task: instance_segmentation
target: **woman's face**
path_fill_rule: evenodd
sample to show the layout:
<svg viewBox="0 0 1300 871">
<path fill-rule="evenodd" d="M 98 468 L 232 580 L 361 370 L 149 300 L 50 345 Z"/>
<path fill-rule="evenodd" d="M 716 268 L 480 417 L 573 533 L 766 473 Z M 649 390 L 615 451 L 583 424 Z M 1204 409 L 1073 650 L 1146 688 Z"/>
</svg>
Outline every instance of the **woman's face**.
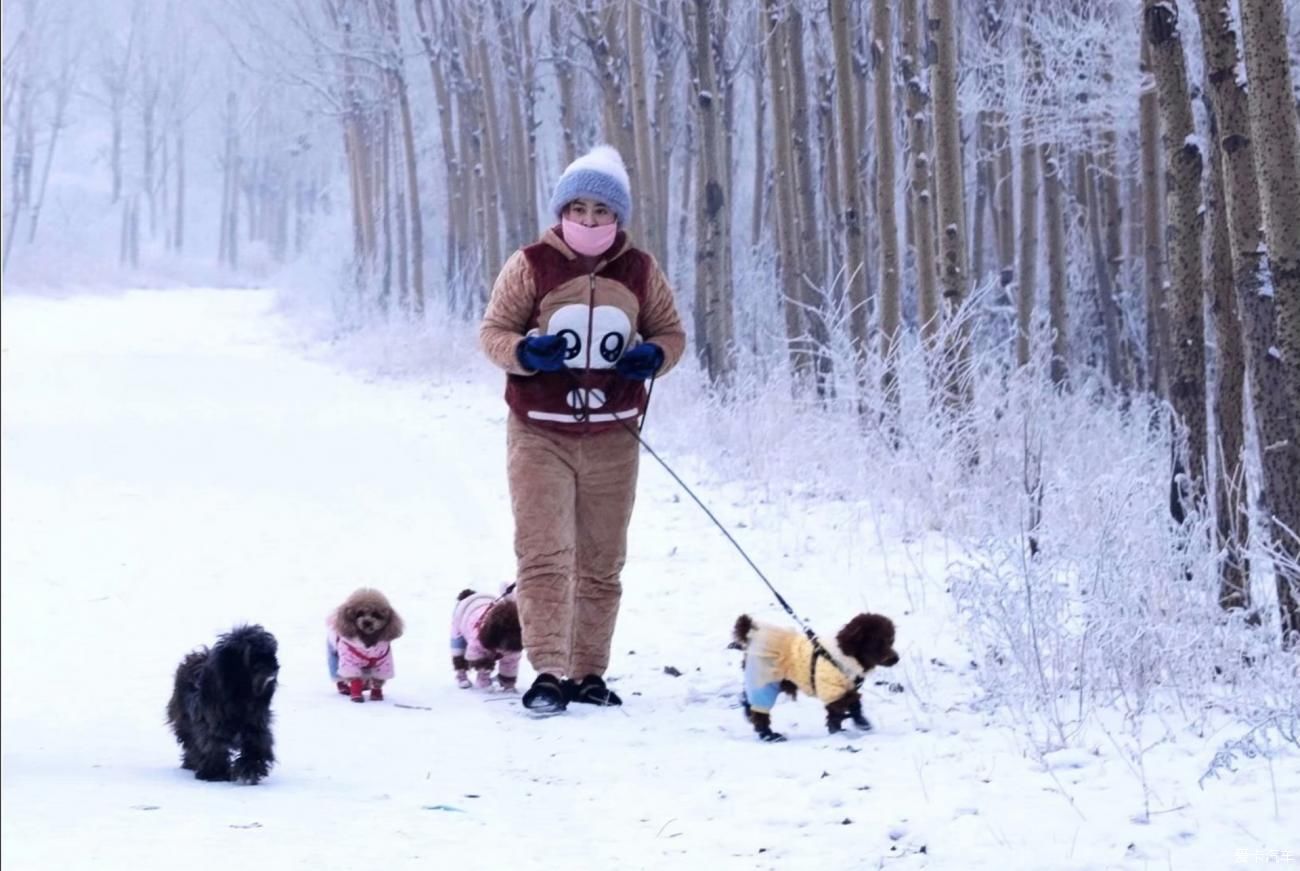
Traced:
<svg viewBox="0 0 1300 871">
<path fill-rule="evenodd" d="M 568 220 L 589 227 L 602 226 L 614 223 L 617 219 L 615 214 L 606 204 L 587 198 L 580 198 L 573 201 L 566 206 L 563 217 Z"/>
</svg>

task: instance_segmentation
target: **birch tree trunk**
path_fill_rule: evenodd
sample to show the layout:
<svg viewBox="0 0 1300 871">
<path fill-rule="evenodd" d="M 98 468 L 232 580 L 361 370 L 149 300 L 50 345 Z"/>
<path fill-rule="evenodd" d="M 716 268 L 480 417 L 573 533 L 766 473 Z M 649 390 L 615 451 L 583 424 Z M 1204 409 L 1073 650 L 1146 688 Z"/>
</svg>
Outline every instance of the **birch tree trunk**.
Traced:
<svg viewBox="0 0 1300 871">
<path fill-rule="evenodd" d="M 484 222 L 486 233 L 484 253 L 485 276 L 494 275 L 502 266 L 506 255 L 501 238 L 501 189 L 504 176 L 502 170 L 503 162 L 498 149 L 503 140 L 498 125 L 498 104 L 487 40 L 483 31 L 483 23 L 480 17 L 472 32 L 475 45 L 475 66 L 470 75 L 480 86 L 478 106 L 481 136 L 479 143 L 481 151 L 481 193 L 485 202 Z"/>
<path fill-rule="evenodd" d="M 1068 379 L 1068 323 L 1065 238 L 1061 149 L 1059 144 L 1044 144 L 1041 148 L 1044 193 L 1043 200 L 1043 220 L 1046 227 L 1049 288 L 1048 297 L 1049 320 L 1052 333 L 1052 353 L 1050 363 L 1051 382 L 1059 387 L 1065 386 Z"/>
<path fill-rule="evenodd" d="M 1241 325 L 1237 316 L 1230 234 L 1224 199 L 1223 159 L 1221 149 L 1214 145 L 1210 150 L 1209 242 L 1207 255 L 1209 308 L 1212 316 L 1217 378 L 1213 387 L 1214 416 L 1217 426 L 1217 438 L 1210 441 L 1216 451 L 1213 503 L 1219 552 L 1223 554 L 1219 567 L 1219 603 L 1225 610 L 1250 608 L 1250 592 L 1243 550 L 1249 507 L 1246 500 L 1246 477 L 1242 460 L 1244 438 L 1243 387 L 1245 377 Z M 1213 115 L 1210 130 L 1217 133 Z"/>
<path fill-rule="evenodd" d="M 434 15 L 432 0 L 416 0 L 414 5 L 419 29 L 419 37 L 427 58 L 433 83 L 445 171 L 443 176 L 449 214 L 462 215 L 467 213 L 464 191 L 465 168 L 462 162 L 463 157 L 456 135 L 453 131 L 453 101 L 444 67 L 443 54 L 451 55 L 453 39 L 443 38 L 435 42 L 432 26 Z M 460 278 L 465 259 L 461 222 L 453 220 L 448 222 L 444 276 L 444 282 L 449 287 L 455 286 Z"/>
<path fill-rule="evenodd" d="M 1108 242 L 1103 236 L 1103 191 L 1104 181 L 1095 162 L 1087 160 L 1084 176 L 1086 203 L 1086 222 L 1096 281 L 1097 302 L 1103 330 L 1108 374 L 1113 388 L 1122 391 L 1127 390 L 1127 377 L 1124 371 L 1121 347 L 1119 307 L 1116 299 L 1112 268 L 1113 261 L 1108 255 Z"/>
<path fill-rule="evenodd" d="M 643 220 L 638 234 L 645 249 L 662 262 L 664 246 L 661 237 L 663 229 L 658 220 L 656 171 L 654 150 L 651 145 L 652 132 L 645 52 L 646 37 L 643 19 L 643 10 L 640 3 L 631 3 L 626 7 L 628 22 L 628 61 L 630 69 L 631 105 L 635 149 L 631 170 L 633 191 L 642 205 L 641 214 L 650 215 L 649 220 Z"/>
<path fill-rule="evenodd" d="M 965 245 L 966 234 L 959 119 L 957 101 L 957 22 L 955 0 L 933 0 L 928 27 L 937 39 L 937 61 L 931 69 L 931 85 L 934 98 L 937 209 L 940 232 L 940 279 L 946 320 L 956 317 L 967 293 L 969 278 Z M 967 370 L 970 356 L 970 326 L 968 320 L 945 331 L 948 340 L 945 349 L 945 388 L 949 405 L 955 411 L 964 411 L 969 405 L 971 397 Z"/>
<path fill-rule="evenodd" d="M 1165 248 L 1161 229 L 1163 225 L 1159 150 L 1160 124 L 1155 82 L 1142 91 L 1139 107 L 1143 219 L 1144 280 L 1146 295 L 1146 367 L 1149 389 L 1157 396 L 1168 397 L 1167 372 L 1169 353 L 1169 328 L 1165 304 L 1164 277 Z M 1151 74 L 1151 49 L 1147 40 L 1143 38 L 1141 52 L 1143 72 Z"/>
<path fill-rule="evenodd" d="M 563 24 L 563 14 L 558 4 L 552 4 L 549 19 L 549 32 L 551 43 L 551 53 L 559 90 L 561 121 L 561 132 L 563 140 L 563 161 L 566 166 L 577 158 L 577 143 L 575 135 L 575 84 L 573 74 L 572 54 L 569 44 L 570 33 Z"/>
<path fill-rule="evenodd" d="M 767 163 L 767 152 L 764 119 L 767 107 L 766 92 L 763 85 L 765 70 L 764 48 L 761 39 L 755 39 L 752 70 L 753 92 L 753 138 L 756 154 L 750 226 L 750 248 L 757 250 L 762 241 L 763 217 L 769 189 Z M 760 9 L 759 16 L 761 22 L 762 14 Z M 763 32 L 760 24 L 759 35 Z"/>
<path fill-rule="evenodd" d="M 776 212 L 775 223 L 779 254 L 779 267 L 788 346 L 796 379 L 801 380 L 811 375 L 813 359 L 808 349 L 800 287 L 801 278 L 796 248 L 799 240 L 794 188 L 794 161 L 790 136 L 777 134 L 774 138 L 774 169 L 776 193 Z M 763 0 L 765 44 L 768 50 L 768 69 L 770 84 L 773 131 L 787 131 L 791 129 L 784 31 L 778 0 Z"/>
<path fill-rule="evenodd" d="M 827 288 L 824 250 L 817 227 L 817 187 L 813 179 L 814 162 L 809 121 L 809 95 L 806 77 L 807 65 L 804 56 L 804 20 L 798 4 L 789 5 L 784 25 L 788 52 L 787 75 L 790 87 L 789 96 L 791 115 L 790 135 L 795 166 L 799 243 L 800 297 L 806 310 L 810 335 L 816 351 L 815 361 L 818 374 L 818 395 L 825 396 L 829 388 L 833 360 L 829 351 L 829 330 L 826 320 L 828 298 L 824 295 Z"/>
<path fill-rule="evenodd" d="M 697 305 L 704 305 L 705 340 L 696 345 L 706 372 L 714 383 L 726 383 L 734 370 L 732 342 L 734 333 L 731 292 L 731 276 L 725 268 L 724 248 L 730 244 L 729 221 L 730 205 L 727 201 L 722 149 L 722 126 L 717 99 L 717 82 L 712 45 L 712 12 L 709 0 L 695 0 L 693 20 L 694 40 L 694 68 L 696 75 L 696 114 L 700 128 L 699 180 L 704 195 L 698 198 L 696 254 Z"/>
<path fill-rule="evenodd" d="M 1184 51 L 1175 10 L 1160 0 L 1146 0 L 1144 15 L 1144 37 L 1149 46 L 1156 83 L 1168 183 L 1166 235 L 1170 265 L 1170 320 L 1169 399 L 1182 425 L 1186 427 L 1186 450 L 1175 455 L 1174 476 L 1186 474 L 1186 487 L 1174 481 L 1184 515 L 1201 500 L 1206 471 L 1206 390 L 1204 356 L 1204 288 L 1202 270 L 1203 197 L 1201 191 L 1203 157 L 1195 131 L 1188 88 Z"/>
<path fill-rule="evenodd" d="M 1265 492 L 1272 515 L 1274 543 L 1282 555 L 1275 563 L 1284 643 L 1289 647 L 1300 646 L 1300 140 L 1285 38 L 1286 22 L 1280 0 L 1241 0 L 1244 57 L 1248 80 L 1247 109 L 1262 211 L 1264 234 L 1276 303 L 1276 346 L 1267 352 L 1278 360 L 1261 374 L 1263 389 L 1279 391 L 1284 398 L 1280 419 L 1273 421 L 1264 441 Z"/>
<path fill-rule="evenodd" d="M 1022 141 L 1020 147 L 1019 226 L 1020 230 L 1019 261 L 1016 301 L 1016 362 L 1018 367 L 1027 366 L 1030 362 L 1034 309 L 1037 295 L 1039 234 L 1038 206 L 1040 187 L 1040 166 L 1037 123 L 1031 112 L 1026 112 L 1022 120 Z M 1042 74 L 1042 56 L 1032 34 L 1025 31 L 1022 48 L 1027 72 L 1028 89 L 1032 92 L 1040 89 Z"/>
<path fill-rule="evenodd" d="M 892 404 L 896 402 L 896 375 L 893 370 L 895 347 L 899 337 L 901 304 L 900 261 L 895 195 L 896 170 L 894 145 L 893 80 L 894 58 L 890 0 L 873 0 L 872 43 L 875 81 L 877 168 L 877 214 L 880 230 L 881 288 L 880 318 L 881 354 L 885 364 L 885 381 L 886 397 Z M 845 160 L 846 184 L 856 184 L 856 178 L 848 174 L 849 162 Z M 844 62 L 847 68 L 847 37 Z"/>
<path fill-rule="evenodd" d="M 918 0 L 902 0 L 900 76 L 906 89 L 907 133 L 907 151 L 911 177 L 912 229 L 916 252 L 918 312 L 922 338 L 927 346 L 932 346 L 939 328 L 937 277 L 937 262 L 934 234 L 934 205 L 930 177 L 930 161 L 926 139 L 926 111 L 928 95 L 921 73 L 921 63 Z"/>
<path fill-rule="evenodd" d="M 520 48 L 511 13 L 507 13 L 500 0 L 493 0 L 493 13 L 496 21 L 506 113 L 506 138 L 498 150 L 498 166 L 503 187 L 502 196 L 508 234 L 503 246 L 503 254 L 531 241 L 535 219 L 535 194 L 530 186 L 527 123 L 525 119 L 524 79 Z M 527 19 L 533 7 L 533 3 L 523 3 L 522 8 L 522 25 L 527 28 Z M 522 4 L 512 3 L 512 12 Z"/>
<path fill-rule="evenodd" d="M 656 0 L 657 13 L 651 22 L 650 32 L 656 63 L 654 98 L 654 127 L 658 148 L 655 163 L 657 192 L 655 202 L 655 222 L 662 232 L 662 267 L 666 272 L 671 268 L 675 257 L 670 231 L 672 218 L 670 188 L 674 150 L 673 120 L 674 114 L 670 98 L 676 94 L 677 58 L 676 54 L 677 38 L 672 12 L 676 7 L 670 0 Z"/>
<path fill-rule="evenodd" d="M 185 235 L 186 183 L 185 152 L 185 133 L 183 120 L 178 120 L 176 132 L 176 190 L 174 244 L 177 252 L 183 251 Z"/>
<path fill-rule="evenodd" d="M 422 206 L 418 173 L 418 162 L 412 117 L 403 61 L 404 53 L 401 40 L 396 0 L 388 0 L 386 18 L 391 51 L 388 59 L 390 84 L 398 102 L 405 175 L 405 194 L 401 200 L 399 226 L 402 232 L 402 271 L 406 272 L 408 255 L 410 267 L 409 277 L 410 285 L 409 310 L 418 317 L 423 315 L 425 301 L 424 296 L 423 265 L 424 256 L 423 241 Z M 409 245 L 407 244 L 408 228 L 405 212 L 409 203 Z M 402 279 L 402 287 L 407 287 L 405 274 Z"/>
<path fill-rule="evenodd" d="M 858 165 L 860 151 L 857 130 L 866 120 L 854 114 L 854 87 L 856 83 L 851 61 L 851 34 L 853 20 L 847 0 L 830 0 L 830 25 L 834 55 L 835 91 L 839 146 L 839 218 L 844 237 L 844 265 L 847 302 L 853 312 L 850 321 L 853 351 L 864 356 L 867 350 L 870 308 L 867 292 L 868 251 L 862 224 L 861 177 Z M 890 89 L 892 54 L 889 29 L 889 7 L 886 0 L 875 0 L 875 22 L 873 26 L 878 44 L 883 39 L 883 47 L 873 53 L 877 61 L 877 94 L 885 88 L 889 122 L 878 121 L 877 141 L 882 140 L 881 127 L 890 141 L 888 155 L 878 147 L 878 175 L 889 179 L 890 205 L 888 213 L 881 207 L 882 222 L 893 223 L 892 180 L 894 174 L 892 142 L 892 95 Z M 896 299 L 899 292 L 897 230 L 892 230 L 893 244 L 889 244 L 891 230 L 882 225 L 882 283 L 886 296 L 891 285 Z M 883 341 L 890 343 L 894 332 L 888 332 Z M 888 360 L 889 347 L 881 347 Z"/>
<path fill-rule="evenodd" d="M 988 85 L 994 105 L 987 113 L 992 154 L 989 168 L 998 259 L 999 277 L 1003 303 L 1009 307 L 1012 303 L 1011 292 L 1015 277 L 1016 237 L 1013 161 L 1010 134 L 1010 119 L 1007 109 L 1007 83 L 1005 67 L 999 63 L 988 72 Z M 999 56 L 1007 52 L 1006 23 L 1003 0 L 986 0 L 981 7 L 981 26 L 986 44 Z"/>
</svg>

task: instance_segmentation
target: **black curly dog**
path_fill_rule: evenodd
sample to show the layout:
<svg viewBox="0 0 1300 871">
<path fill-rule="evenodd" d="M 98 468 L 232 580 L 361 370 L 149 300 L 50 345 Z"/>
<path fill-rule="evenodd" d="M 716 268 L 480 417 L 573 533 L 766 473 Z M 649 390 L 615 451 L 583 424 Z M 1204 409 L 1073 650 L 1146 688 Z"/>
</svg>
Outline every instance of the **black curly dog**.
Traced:
<svg viewBox="0 0 1300 871">
<path fill-rule="evenodd" d="M 267 775 L 274 762 L 270 704 L 275 690 L 279 670 L 276 639 L 259 625 L 237 627 L 219 638 L 214 647 L 189 653 L 177 668 L 173 693 L 167 709 L 169 723 L 183 751 L 181 768 L 194 771 L 196 779 L 208 781 L 240 781 L 254 785 Z M 239 753 L 232 766 L 231 753 L 237 748 Z"/>
</svg>

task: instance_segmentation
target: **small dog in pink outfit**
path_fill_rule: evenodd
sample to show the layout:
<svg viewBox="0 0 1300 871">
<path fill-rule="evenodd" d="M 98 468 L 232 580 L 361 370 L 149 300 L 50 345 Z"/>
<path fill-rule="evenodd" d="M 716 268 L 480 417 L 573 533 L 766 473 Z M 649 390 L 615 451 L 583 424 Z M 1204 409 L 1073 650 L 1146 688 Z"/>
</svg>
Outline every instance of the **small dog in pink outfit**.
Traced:
<svg viewBox="0 0 1300 871">
<path fill-rule="evenodd" d="M 499 685 L 503 691 L 514 691 L 522 652 L 522 634 L 517 605 L 514 596 L 514 584 L 508 584 L 499 597 L 465 588 L 458 596 L 451 620 L 451 652 L 456 681 L 460 688 L 492 688 L 492 671 L 496 666 Z M 471 685 L 468 673 L 471 668 L 476 670 L 476 681 Z"/>
<path fill-rule="evenodd" d="M 340 694 L 348 695 L 353 702 L 364 702 L 363 690 L 369 689 L 371 701 L 383 701 L 383 684 L 394 677 L 394 669 L 391 642 L 403 634 L 403 622 L 382 592 L 369 588 L 359 588 L 328 618 L 327 650 L 330 673 Z"/>
</svg>

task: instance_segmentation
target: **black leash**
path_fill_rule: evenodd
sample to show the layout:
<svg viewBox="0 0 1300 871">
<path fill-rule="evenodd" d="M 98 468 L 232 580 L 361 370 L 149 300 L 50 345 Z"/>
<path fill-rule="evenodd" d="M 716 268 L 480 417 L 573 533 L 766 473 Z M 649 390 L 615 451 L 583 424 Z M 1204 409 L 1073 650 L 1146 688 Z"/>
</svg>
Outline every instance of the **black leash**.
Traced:
<svg viewBox="0 0 1300 871">
<path fill-rule="evenodd" d="M 784 610 L 801 628 L 813 647 L 810 681 L 815 690 L 815 673 L 817 658 L 823 656 L 844 676 L 853 679 L 855 689 L 861 689 L 866 675 L 857 675 L 840 663 L 836 657 L 828 650 L 808 623 L 800 617 L 740 544 L 705 504 L 671 467 L 646 441 L 641 434 L 648 411 L 656 376 L 652 375 L 648 386 L 646 399 L 635 428 L 624 418 L 616 418 L 637 439 L 640 444 L 664 469 L 691 498 L 737 550 L 757 576 L 761 579 Z M 577 375 L 566 367 L 566 371 L 577 385 Z"/>
</svg>

